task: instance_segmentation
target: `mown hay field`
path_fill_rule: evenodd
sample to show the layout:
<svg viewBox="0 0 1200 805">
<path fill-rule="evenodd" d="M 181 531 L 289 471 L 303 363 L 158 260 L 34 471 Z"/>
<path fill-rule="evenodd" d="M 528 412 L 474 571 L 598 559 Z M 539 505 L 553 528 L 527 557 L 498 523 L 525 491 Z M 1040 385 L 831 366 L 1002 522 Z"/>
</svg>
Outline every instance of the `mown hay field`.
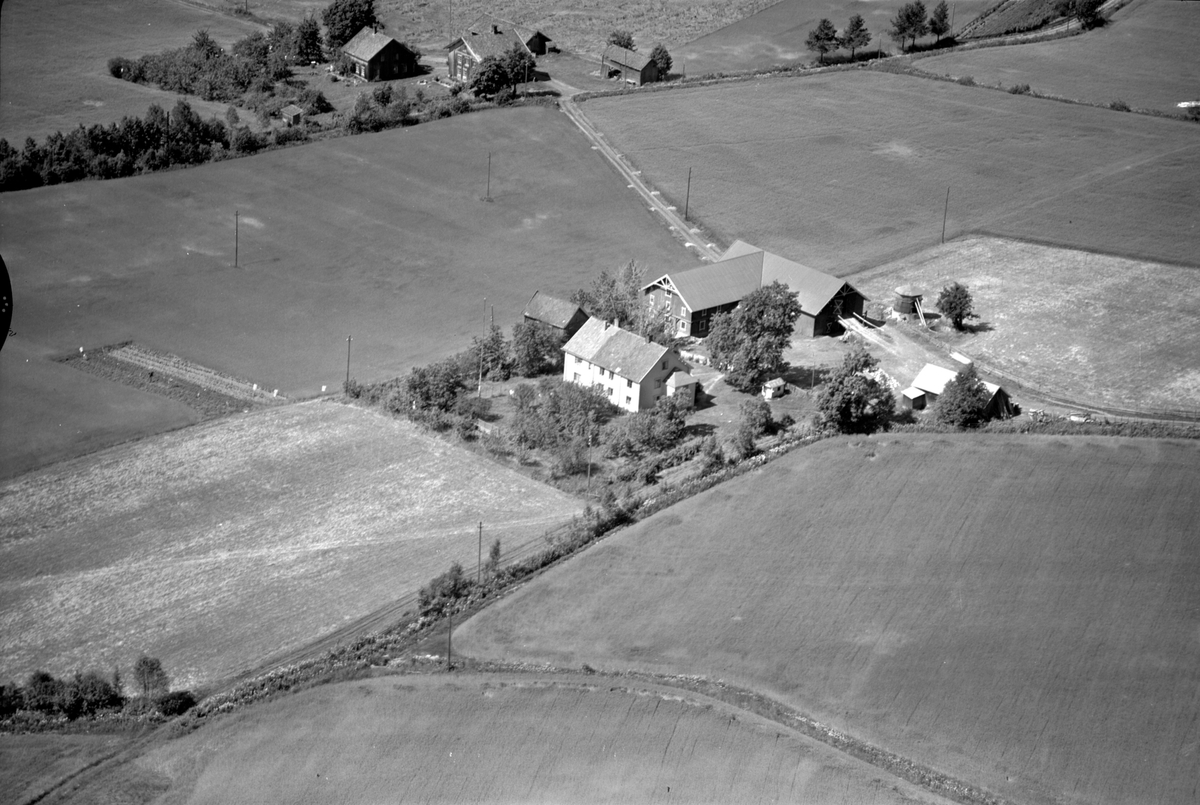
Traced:
<svg viewBox="0 0 1200 805">
<path fill-rule="evenodd" d="M 940 240 L 948 187 L 950 191 L 947 237 L 978 231 L 1150 259 L 1197 264 L 1200 240 L 1194 212 L 1200 207 L 1200 141 L 1194 124 L 1061 103 L 909 76 L 856 71 L 804 77 L 765 79 L 659 93 L 591 99 L 582 105 L 583 111 L 659 190 L 682 206 L 691 167 L 690 212 L 727 241 L 739 238 L 840 276 L 936 244 Z"/>
<path fill-rule="evenodd" d="M 38 667 L 59 675 L 75 670 L 129 668 L 142 652 L 159 657 L 178 687 L 195 687 L 248 669 L 271 657 L 304 645 L 408 594 L 457 561 L 475 568 L 480 520 L 487 544 L 499 537 L 506 552 L 541 535 L 581 510 L 575 499 L 425 433 L 406 421 L 331 402 L 313 401 L 214 421 L 62 463 L 0 485 L 0 680 L 21 679 Z"/>
<path fill-rule="evenodd" d="M 933 312 L 940 290 L 956 281 L 968 286 L 979 320 L 966 322 L 975 331 L 955 336 L 947 325 L 948 344 L 1019 382 L 1089 405 L 1127 410 L 1172 409 L 1200 416 L 1200 279 L 1195 269 L 994 238 L 967 237 L 854 276 L 855 285 L 872 299 L 890 303 L 897 285 L 912 284 L 926 290 L 926 307 Z M 1008 389 L 1020 399 L 1020 388 Z"/>
<path fill-rule="evenodd" d="M 192 4 L 170 0 L 123 0 L 119 3 L 99 3 L 88 0 L 56 0 L 52 4 L 35 0 L 5 0 L 0 20 L 0 108 L 0 136 L 19 149 L 27 136 L 40 140 L 55 131 L 66 132 L 79 126 L 117 122 L 124 116 L 142 116 L 153 102 L 169 110 L 181 96 L 152 87 L 118 80 L 108 73 L 107 61 L 114 56 L 134 57 L 187 45 L 197 30 L 204 29 L 224 48 L 255 31 L 264 30 L 261 25 L 197 8 Z M 202 117 L 223 116 L 226 105 L 187 98 Z"/>
<path fill-rule="evenodd" d="M 1027 83 L 1037 92 L 1100 104 L 1121 100 L 1133 108 L 1179 113 L 1178 102 L 1200 100 L 1200 59 L 1195 58 L 1196 31 L 1200 30 L 1200 5 L 1170 0 L 1140 0 L 1118 11 L 1108 26 L 1070 39 L 957 52 L 920 59 L 915 66 L 928 72 L 959 77 L 969 75 L 980 83 L 1008 87 Z"/>
<path fill-rule="evenodd" d="M 852 16 L 858 14 L 862 16 L 873 40 L 862 51 L 896 52 L 897 46 L 886 34 L 903 1 L 869 2 L 865 0 L 782 0 L 769 7 L 692 41 L 672 52 L 676 70 L 693 77 L 709 73 L 746 71 L 777 66 L 817 61 L 817 53 L 806 48 L 805 39 L 823 18 L 828 18 L 841 33 Z M 954 29 L 958 30 L 992 4 L 987 0 L 965 0 L 954 4 Z M 839 51 L 837 55 L 848 56 L 850 51 Z M 934 4 L 926 4 L 931 11 Z"/>
<path fill-rule="evenodd" d="M 28 439 L 55 440 L 63 419 L 42 420 L 36 366 L 9 359 L 9 348 L 20 342 L 47 361 L 51 355 L 131 341 L 258 384 L 294 399 L 340 388 L 347 368 L 347 335 L 351 335 L 351 374 L 363 381 L 388 378 L 462 349 L 485 331 L 491 316 L 508 333 L 535 289 L 565 295 L 634 258 L 652 270 L 692 260 L 558 110 L 538 107 L 483 112 L 378 134 L 342 138 L 186 170 L 104 182 L 86 182 L 0 195 L 0 243 L 14 286 L 13 336 L 0 363 L 0 408 L 28 410 L 32 421 L 26 431 L 0 429 L 0 454 L 29 453 Z M 82 422 L 91 403 L 88 378 L 73 385 L 64 378 L 57 391 Z M 491 203 L 486 203 L 489 152 L 492 156 Z M 128 428 L 117 411 L 113 429 Z"/>
<path fill-rule="evenodd" d="M 168 801 L 193 804 L 230 802 L 283 803 L 314 801 L 343 803 L 408 802 L 628 802 L 651 803 L 765 802 L 878 803 L 941 803 L 945 802 L 777 725 L 707 698 L 665 688 L 566 676 L 548 678 L 496 675 L 392 676 L 320 687 L 219 720 L 184 738 L 158 746 L 81 792 L 84 800 L 102 788 L 107 796 L 155 787 Z"/>
<path fill-rule="evenodd" d="M 837 728 L 1014 801 L 1037 803 L 1191 803 L 1200 782 L 1195 756 L 1200 747 L 1200 545 L 1195 538 L 1200 515 L 1200 444 L 1162 440 L 911 435 L 823 441 L 656 515 L 552 570 L 456 630 L 455 647 L 467 655 L 562 665 L 708 675 L 771 695 Z"/>
</svg>

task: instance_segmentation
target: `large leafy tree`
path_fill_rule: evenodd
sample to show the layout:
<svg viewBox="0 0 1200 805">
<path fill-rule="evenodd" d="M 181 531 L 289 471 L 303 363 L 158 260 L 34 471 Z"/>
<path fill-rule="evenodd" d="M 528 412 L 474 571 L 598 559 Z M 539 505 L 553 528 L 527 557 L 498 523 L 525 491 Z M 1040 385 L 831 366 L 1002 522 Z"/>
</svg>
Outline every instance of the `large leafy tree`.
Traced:
<svg viewBox="0 0 1200 805">
<path fill-rule="evenodd" d="M 936 305 L 939 312 L 948 317 L 955 329 L 960 331 L 964 330 L 964 320 L 969 319 L 976 319 L 980 317 L 973 312 L 973 299 L 967 287 L 958 282 L 955 282 L 949 286 L 944 287 L 940 293 Z"/>
<path fill-rule="evenodd" d="M 517 84 L 524 81 L 536 68 L 535 60 L 525 47 L 518 43 L 501 56 L 486 56 L 476 69 L 469 87 L 476 96 L 494 96 L 508 88 L 515 88 Z"/>
<path fill-rule="evenodd" d="M 666 309 L 660 308 L 651 310 L 646 304 L 642 289 L 645 284 L 645 269 L 632 259 L 615 273 L 604 269 L 594 281 L 590 289 L 580 289 L 571 296 L 571 301 L 585 310 L 590 316 L 608 321 L 616 320 L 621 328 L 634 332 L 657 343 L 668 344 L 671 339 L 668 332 Z"/>
<path fill-rule="evenodd" d="M 134 668 L 135 681 L 143 696 L 147 697 L 166 693 L 169 687 L 169 679 L 163 668 L 160 659 L 143 655 L 136 662 Z"/>
<path fill-rule="evenodd" d="M 362 28 L 378 25 L 379 21 L 376 15 L 374 0 L 334 0 L 322 13 L 322 21 L 326 28 L 326 39 L 328 46 L 332 49 L 340 48 L 358 33 Z"/>
<path fill-rule="evenodd" d="M 777 281 L 751 292 L 731 313 L 717 315 L 714 319 L 706 342 L 716 364 L 725 370 L 727 383 L 741 392 L 756 392 L 767 375 L 780 373 L 786 366 L 782 356 L 789 343 L 795 322 L 801 313 L 796 293 Z"/>
<path fill-rule="evenodd" d="M 961 428 L 976 428 L 986 420 L 986 410 L 989 400 L 988 391 L 979 377 L 973 364 L 969 364 L 950 381 L 946 385 L 934 405 L 934 417 L 941 423 Z"/>
<path fill-rule="evenodd" d="M 660 79 L 665 80 L 669 77 L 670 71 L 673 65 L 673 60 L 665 46 L 660 43 L 655 45 L 650 54 L 650 58 L 656 65 L 658 69 Z"/>
<path fill-rule="evenodd" d="M 608 39 L 609 44 L 629 50 L 636 50 L 636 46 L 632 35 L 628 30 L 620 29 L 616 29 L 610 32 Z"/>
<path fill-rule="evenodd" d="M 323 57 L 319 24 L 314 16 L 306 16 L 298 24 L 295 31 L 296 42 L 295 47 L 295 56 L 300 62 L 311 61 L 321 61 Z"/>
<path fill-rule="evenodd" d="M 808 49 L 818 52 L 819 56 L 819 61 L 823 62 L 823 58 L 826 53 L 836 50 L 840 45 L 836 29 L 831 21 L 827 19 L 821 19 L 816 28 L 810 31 L 805 44 Z"/>
<path fill-rule="evenodd" d="M 865 47 L 870 43 L 872 37 L 865 24 L 863 17 L 856 13 L 850 18 L 842 38 L 842 46 L 850 50 L 852 60 L 857 49 Z"/>
<path fill-rule="evenodd" d="M 832 373 L 819 394 L 817 404 L 819 421 L 822 427 L 838 433 L 871 433 L 883 427 L 894 415 L 895 399 L 891 391 L 882 381 L 878 374 L 878 360 L 860 347 L 844 356 L 842 365 Z"/>
<path fill-rule="evenodd" d="M 517 373 L 525 377 L 535 377 L 561 370 L 563 362 L 562 346 L 565 338 L 561 332 L 541 322 L 529 321 L 514 325 L 511 346 L 514 368 Z"/>
<path fill-rule="evenodd" d="M 1060 0 L 1055 6 L 1057 13 L 1069 19 L 1076 19 L 1084 29 L 1095 27 L 1103 21 L 1099 10 L 1105 0 Z"/>
<path fill-rule="evenodd" d="M 929 32 L 933 34 L 938 42 L 950 31 L 949 12 L 949 7 L 946 0 L 942 0 L 935 6 L 928 22 Z"/>
<path fill-rule="evenodd" d="M 921 0 L 913 0 L 913 2 L 907 3 L 900 8 L 891 24 L 890 34 L 892 38 L 903 46 L 904 40 L 911 39 L 914 47 L 917 39 L 929 33 L 929 26 L 926 7 Z"/>
</svg>

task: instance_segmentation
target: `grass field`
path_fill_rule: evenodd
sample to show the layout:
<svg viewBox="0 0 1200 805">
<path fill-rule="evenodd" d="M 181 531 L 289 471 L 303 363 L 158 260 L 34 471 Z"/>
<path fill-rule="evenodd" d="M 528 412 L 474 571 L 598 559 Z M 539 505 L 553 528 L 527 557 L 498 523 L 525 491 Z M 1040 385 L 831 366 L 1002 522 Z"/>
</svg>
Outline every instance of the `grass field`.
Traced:
<svg viewBox="0 0 1200 805">
<path fill-rule="evenodd" d="M 672 52 L 676 68 L 691 76 L 720 72 L 734 72 L 816 61 L 818 55 L 805 47 L 805 39 L 824 17 L 830 19 L 840 32 L 853 14 L 861 14 L 873 38 L 866 50 L 874 51 L 881 46 L 885 52 L 896 52 L 896 44 L 886 35 L 892 20 L 903 3 L 899 0 L 872 3 L 865 0 L 783 0 L 758 12 L 692 41 Z M 955 4 L 954 26 L 956 31 L 992 4 L 989 0 L 966 0 Z"/>
<path fill-rule="evenodd" d="M 30 135 L 39 141 L 54 131 L 67 131 L 79 125 L 108 124 L 127 116 L 142 116 L 154 102 L 169 110 L 180 96 L 151 87 L 121 81 L 108 74 L 107 63 L 112 56 L 136 56 L 186 45 L 197 30 L 204 28 L 224 47 L 263 27 L 223 15 L 217 15 L 178 0 L 125 0 L 103 3 L 86 0 L 55 0 L 52 4 L 35 0 L 5 0 L 0 18 L 0 75 L 0 136 L 19 148 Z M 204 117 L 223 116 L 225 105 L 188 98 L 194 109 Z"/>
<path fill-rule="evenodd" d="M 1193 538 L 1200 515 L 1200 444 L 1154 440 L 911 436 L 823 441 L 649 518 L 549 572 L 456 630 L 455 646 L 462 654 L 563 665 L 709 675 L 770 694 L 840 729 L 1020 803 L 1191 803 L 1200 781 L 1200 646 L 1195 625 L 1200 606 L 1200 544 Z"/>
<path fill-rule="evenodd" d="M 1200 29 L 1200 4 L 1167 0 L 1139 0 L 1116 13 L 1108 26 L 1071 39 L 968 51 L 928 57 L 915 63 L 919 68 L 937 74 L 970 75 L 983 84 L 1011 86 L 1027 83 L 1038 92 L 1101 104 L 1122 100 L 1132 107 L 1178 113 L 1177 103 L 1200 99 L 1200 60 L 1195 58 L 1195 32 Z"/>
<path fill-rule="evenodd" d="M 73 734 L 0 734 L 0 790 L 5 792 L 6 802 L 27 803 L 62 778 L 77 772 L 96 760 L 117 750 L 125 743 L 125 737 L 117 735 Z"/>
<path fill-rule="evenodd" d="M 125 766 L 73 800 L 85 802 L 135 793 L 123 802 L 144 800 L 147 789 L 177 803 L 404 802 L 637 802 L 642 803 L 791 802 L 907 804 L 944 802 L 913 787 L 882 779 L 878 771 L 771 723 L 702 697 L 653 686 L 625 687 L 579 677 L 454 676 L 393 676 L 321 687 L 206 726 L 190 736 L 164 744 Z"/>
<path fill-rule="evenodd" d="M 0 485 L 0 680 L 22 678 L 37 667 L 58 675 L 77 669 L 123 667 L 127 672 L 142 651 L 160 657 L 178 687 L 193 687 L 247 669 L 266 658 L 308 642 L 413 591 L 456 561 L 475 566 L 478 522 L 483 520 L 486 542 L 499 538 L 505 551 L 541 535 L 579 510 L 576 500 L 417 430 L 413 424 L 331 402 L 315 401 L 215 421 L 58 465 Z"/>
<path fill-rule="evenodd" d="M 1200 264 L 1200 233 L 1195 214 L 1200 205 L 1200 142 L 1195 124 L 1138 116 L 904 76 L 858 71 L 799 78 L 770 79 L 662 93 L 588 100 L 581 108 L 663 193 L 682 204 L 691 167 L 690 211 L 727 240 L 740 238 L 840 276 L 939 243 L 947 188 L 951 188 L 947 238 L 975 230 L 1157 260 Z"/>
<path fill-rule="evenodd" d="M 972 237 L 930 250 L 855 276 L 855 285 L 873 299 L 890 302 L 898 285 L 914 283 L 927 291 L 927 304 L 932 311 L 939 290 L 957 280 L 970 288 L 980 326 L 977 332 L 948 339 L 956 348 L 1010 376 L 1086 404 L 1123 409 L 1187 409 L 1200 414 L 1200 279 L 1197 270 L 1004 240 Z"/>
<path fill-rule="evenodd" d="M 530 108 L 484 112 L 374 135 L 343 138 L 192 169 L 107 182 L 87 182 L 0 195 L 0 243 L 14 286 L 13 336 L 0 359 L 0 410 L 27 411 L 28 429 L 0 431 L 0 454 L 29 455 L 31 440 L 55 439 L 61 420 L 42 416 L 36 366 L 10 357 L 19 343 L 44 356 L 132 340 L 297 398 L 339 388 L 346 373 L 347 334 L 352 334 L 351 373 L 362 381 L 384 379 L 463 348 L 486 328 L 491 307 L 497 324 L 509 331 L 535 289 L 565 295 L 633 258 L 653 269 L 687 264 L 691 259 L 556 109 Z M 75 412 L 76 424 L 96 415 L 91 408 L 92 380 L 80 374 L 74 384 L 64 382 L 54 408 Z M 128 421 L 115 409 L 113 421 L 99 424 L 119 432 L 158 427 L 141 417 Z M 239 268 L 234 268 L 234 211 L 240 211 Z M 489 152 L 493 203 L 486 203 Z"/>
</svg>

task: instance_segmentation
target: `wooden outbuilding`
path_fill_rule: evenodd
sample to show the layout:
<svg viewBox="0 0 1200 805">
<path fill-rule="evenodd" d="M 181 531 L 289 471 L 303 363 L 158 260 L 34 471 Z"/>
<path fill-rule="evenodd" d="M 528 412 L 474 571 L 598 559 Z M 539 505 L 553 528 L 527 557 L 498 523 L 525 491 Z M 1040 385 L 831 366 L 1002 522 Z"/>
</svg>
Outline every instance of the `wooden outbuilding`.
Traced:
<svg viewBox="0 0 1200 805">
<path fill-rule="evenodd" d="M 682 336 L 707 337 L 713 316 L 733 309 L 752 291 L 779 281 L 797 294 L 802 311 L 793 331 L 796 336 L 809 337 L 841 334 L 840 318 L 862 315 L 866 297 L 850 284 L 841 279 L 766 251 L 738 240 L 716 262 L 663 275 L 642 288 L 650 307 L 665 308 L 673 330 Z"/>
<path fill-rule="evenodd" d="M 610 44 L 604 51 L 601 61 L 601 76 L 608 78 L 621 78 L 623 82 L 640 86 L 660 80 L 658 65 L 646 55 Z"/>
<path fill-rule="evenodd" d="M 390 80 L 416 75 L 419 69 L 417 56 L 407 46 L 391 37 L 369 28 L 364 28 L 342 47 L 342 51 L 352 63 L 352 72 L 367 81 Z"/>
<path fill-rule="evenodd" d="M 577 304 L 543 293 L 539 290 L 534 293 L 523 311 L 523 319 L 527 322 L 539 322 L 559 331 L 567 338 L 574 335 L 588 319 L 588 315 Z"/>
<path fill-rule="evenodd" d="M 958 375 L 957 371 L 931 364 L 926 364 L 914 379 L 910 388 L 904 390 L 901 394 L 901 403 L 903 407 L 919 410 L 936 401 L 943 392 L 946 385 Z M 986 418 L 1010 418 L 1013 412 L 1013 405 L 1006 391 L 1000 385 L 980 380 L 990 396 L 984 413 Z"/>
<path fill-rule="evenodd" d="M 280 116 L 286 126 L 290 127 L 300 125 L 303 119 L 303 109 L 294 104 L 290 104 L 280 109 Z"/>
</svg>

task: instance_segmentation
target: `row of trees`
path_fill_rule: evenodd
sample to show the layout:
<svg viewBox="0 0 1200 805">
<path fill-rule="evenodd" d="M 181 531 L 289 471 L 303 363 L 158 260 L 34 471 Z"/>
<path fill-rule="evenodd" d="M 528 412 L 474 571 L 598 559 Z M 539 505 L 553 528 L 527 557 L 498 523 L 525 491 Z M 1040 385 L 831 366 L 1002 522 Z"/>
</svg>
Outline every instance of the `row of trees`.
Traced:
<svg viewBox="0 0 1200 805">
<path fill-rule="evenodd" d="M 107 712 L 119 711 L 132 703 L 149 704 L 165 715 L 176 715 L 190 708 L 196 702 L 190 691 L 169 691 L 169 679 L 158 659 L 142 655 L 133 666 L 134 697 L 127 697 L 125 684 L 118 669 L 114 668 L 111 676 L 107 677 L 95 671 L 77 672 L 68 677 L 58 678 L 43 670 L 34 671 L 23 684 L 0 684 L 0 719 L 9 718 L 23 711 L 54 717 L 64 716 L 70 720 L 91 717 Z"/>
<path fill-rule="evenodd" d="M 932 15 L 928 15 L 925 4 L 920 0 L 915 0 L 902 6 L 891 21 L 889 36 L 903 47 L 905 41 L 910 40 L 914 48 L 918 38 L 932 33 L 938 42 L 950 31 L 949 8 L 946 0 L 941 0 L 934 9 Z M 825 54 L 842 49 L 849 50 L 852 60 L 857 50 L 866 47 L 873 39 L 861 15 L 855 14 L 850 19 L 844 31 L 840 34 L 829 19 L 821 19 L 817 27 L 809 32 L 805 47 L 819 54 L 819 61 L 823 61 Z M 1064 2 L 1081 2 L 1084 0 L 1064 0 Z"/>
</svg>

